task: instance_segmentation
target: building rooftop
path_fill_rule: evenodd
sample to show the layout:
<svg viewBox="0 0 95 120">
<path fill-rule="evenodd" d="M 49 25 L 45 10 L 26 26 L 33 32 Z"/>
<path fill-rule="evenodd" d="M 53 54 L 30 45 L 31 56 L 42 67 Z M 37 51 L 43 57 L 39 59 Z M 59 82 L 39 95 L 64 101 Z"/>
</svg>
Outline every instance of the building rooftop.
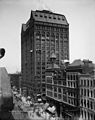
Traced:
<svg viewBox="0 0 95 120">
<path fill-rule="evenodd" d="M 84 62 L 79 59 L 75 60 L 68 66 L 83 66 L 84 64 Z"/>
<path fill-rule="evenodd" d="M 94 72 L 95 66 L 95 65 L 92 61 L 88 60 L 84 59 L 86 60 L 82 60 L 79 59 L 75 60 L 70 64 L 69 65 L 67 68 L 68 70 L 73 69 L 71 70 L 81 69 L 83 74 L 84 72 L 85 74 L 88 73 L 92 73 L 93 70 Z"/>
<path fill-rule="evenodd" d="M 56 59 L 56 56 L 53 52 L 50 57 L 50 59 Z"/>
<path fill-rule="evenodd" d="M 47 69 L 59 69 L 60 67 L 56 64 L 54 62 L 53 68 L 51 63 L 50 65 L 49 65 Z"/>
<path fill-rule="evenodd" d="M 31 11 L 31 18 L 32 16 L 35 21 L 40 21 L 44 22 L 53 23 L 59 24 L 68 25 L 68 23 L 65 16 L 63 15 L 51 12 L 52 11 L 45 10 L 39 11 L 41 10 L 37 10 L 35 11 Z"/>
<path fill-rule="evenodd" d="M 22 31 L 26 31 L 29 26 L 30 21 L 31 19 L 35 21 L 47 23 L 53 23 L 63 25 L 69 25 L 67 21 L 65 16 L 61 14 L 54 13 L 50 11 L 46 10 L 41 10 L 43 11 L 39 10 L 33 11 L 32 9 L 30 19 L 25 23 L 27 24 L 22 24 Z"/>
</svg>

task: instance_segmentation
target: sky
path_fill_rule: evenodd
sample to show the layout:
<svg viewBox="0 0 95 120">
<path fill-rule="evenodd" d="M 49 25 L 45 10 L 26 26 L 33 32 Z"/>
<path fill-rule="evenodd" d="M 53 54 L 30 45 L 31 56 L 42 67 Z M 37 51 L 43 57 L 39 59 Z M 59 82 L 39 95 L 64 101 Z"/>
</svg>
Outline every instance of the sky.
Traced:
<svg viewBox="0 0 95 120">
<path fill-rule="evenodd" d="M 0 66 L 2 67 L 6 67 L 8 73 L 14 73 L 18 71 L 20 72 L 21 70 L 21 29 L 22 23 L 26 23 L 30 17 L 31 10 L 37 10 L 37 9 L 41 10 L 46 9 L 46 10 L 50 10 L 53 12 L 65 15 L 66 18 L 69 24 L 69 45 L 70 51 L 69 49 L 70 55 L 70 62 L 72 62 L 76 59 L 82 59 L 80 60 L 87 59 L 92 60 L 95 64 L 95 55 L 94 53 L 95 49 L 94 45 L 95 47 L 95 0 L 0 0 L 0 47 L 1 47 L 5 48 L 6 52 L 5 56 L 0 61 Z"/>
</svg>

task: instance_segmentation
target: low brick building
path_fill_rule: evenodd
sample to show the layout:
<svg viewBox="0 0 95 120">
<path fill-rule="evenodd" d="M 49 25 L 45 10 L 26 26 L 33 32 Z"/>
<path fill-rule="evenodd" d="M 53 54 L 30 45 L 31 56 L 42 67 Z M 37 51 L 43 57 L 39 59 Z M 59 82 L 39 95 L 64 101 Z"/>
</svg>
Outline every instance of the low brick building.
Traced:
<svg viewBox="0 0 95 120">
<path fill-rule="evenodd" d="M 80 115 L 83 119 L 84 120 L 94 120 L 95 118 L 95 80 L 95 65 L 91 62 L 93 61 L 86 60 L 80 61 L 82 60 L 76 60 L 70 64 L 66 65 L 66 63 L 64 63 L 64 65 L 59 66 L 55 64 L 55 59 L 53 54 L 53 58 L 51 60 L 51 64 L 46 70 L 46 96 L 47 100 L 56 106 L 57 110 L 58 116 L 65 117 L 66 119 L 75 120 L 80 118 Z M 53 59 L 53 63 L 52 61 Z"/>
<path fill-rule="evenodd" d="M 16 73 L 12 74 L 9 74 L 12 87 L 15 86 L 18 90 L 20 87 L 21 83 L 20 79 L 21 81 L 21 73 Z"/>
</svg>

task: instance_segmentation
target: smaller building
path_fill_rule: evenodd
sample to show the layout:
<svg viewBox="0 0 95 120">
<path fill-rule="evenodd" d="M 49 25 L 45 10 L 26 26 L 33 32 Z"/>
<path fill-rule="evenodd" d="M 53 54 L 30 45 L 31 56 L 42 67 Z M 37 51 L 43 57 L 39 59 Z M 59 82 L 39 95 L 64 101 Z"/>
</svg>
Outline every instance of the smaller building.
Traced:
<svg viewBox="0 0 95 120">
<path fill-rule="evenodd" d="M 21 87 L 21 73 L 15 73 L 13 74 L 9 74 L 11 83 L 12 88 L 14 86 L 19 90 Z"/>
<path fill-rule="evenodd" d="M 66 69 L 66 78 L 67 86 L 69 91 L 68 92 L 68 103 L 73 104 L 75 104 L 78 106 L 80 113 L 78 111 L 79 115 L 80 116 L 81 116 L 83 120 L 95 120 L 95 89 L 94 91 L 95 87 L 95 64 L 93 64 L 93 62 L 89 60 L 82 60 L 84 61 L 79 60 L 75 60 L 74 62 L 69 65 Z M 76 99 L 72 99 L 72 97 L 77 99 L 76 100 L 76 103 L 74 101 Z M 72 93 L 72 92 L 73 88 L 75 92 Z M 75 95 L 75 96 L 72 95 L 76 94 Z"/>
<path fill-rule="evenodd" d="M 94 120 L 95 118 L 95 66 L 92 62 L 92 61 L 87 60 L 83 60 L 83 61 L 79 59 L 74 61 L 70 64 L 67 62 L 60 66 L 56 65 L 55 63 L 56 57 L 53 55 L 51 58 L 51 64 L 46 70 L 46 94 L 47 100 L 49 100 L 53 105 L 54 103 L 57 109 L 58 116 L 65 117 L 66 119 L 75 120 L 80 118 L 80 115 L 83 120 Z"/>
<path fill-rule="evenodd" d="M 94 64 L 90 61 L 84 60 L 86 61 L 82 61 L 84 62 L 84 67 L 82 68 L 84 68 L 83 72 L 80 76 L 80 80 L 79 84 L 80 88 L 80 115 L 82 116 L 83 120 L 95 120 L 95 64 Z"/>
<path fill-rule="evenodd" d="M 56 64 L 55 65 L 56 58 L 54 54 L 53 54 L 50 59 L 51 63 L 49 67 L 46 70 L 46 97 L 48 101 L 56 106 L 57 112 L 59 117 L 63 117 L 67 119 L 71 119 L 77 117 L 79 114 L 79 101 L 78 94 L 79 96 L 78 80 L 78 72 L 72 71 L 71 66 L 69 66 L 69 62 L 65 62 L 59 66 Z M 72 84 L 71 82 L 72 80 Z"/>
<path fill-rule="evenodd" d="M 61 67 L 56 64 L 55 63 L 56 56 L 53 54 L 52 54 L 50 59 L 51 63 L 47 69 L 46 70 L 46 76 L 45 74 L 46 78 L 46 97 L 50 104 L 51 103 L 53 105 L 55 105 L 57 109 L 58 116 L 62 116 L 61 109 L 62 109 L 62 105 L 61 105 L 65 98 L 66 98 L 66 94 L 65 96 L 64 93 L 66 91 L 64 91 L 66 88 L 66 78 L 65 80 L 66 74 L 64 70 L 64 67 L 61 66 Z"/>
</svg>

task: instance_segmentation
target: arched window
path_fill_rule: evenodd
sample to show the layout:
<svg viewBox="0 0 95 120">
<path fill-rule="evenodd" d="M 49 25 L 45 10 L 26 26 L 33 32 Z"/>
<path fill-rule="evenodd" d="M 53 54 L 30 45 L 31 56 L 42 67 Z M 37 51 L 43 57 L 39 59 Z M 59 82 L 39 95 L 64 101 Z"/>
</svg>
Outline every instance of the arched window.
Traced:
<svg viewBox="0 0 95 120">
<path fill-rule="evenodd" d="M 50 33 L 48 31 L 46 35 L 48 38 L 50 35 Z"/>
<path fill-rule="evenodd" d="M 37 32 L 36 33 L 36 38 L 38 38 L 39 40 L 40 36 L 40 31 L 39 31 Z"/>
<path fill-rule="evenodd" d="M 42 32 L 42 37 L 45 37 L 45 32 Z"/>
<path fill-rule="evenodd" d="M 55 37 L 55 34 L 53 33 L 51 33 L 51 37 Z"/>
<path fill-rule="evenodd" d="M 57 33 L 56 36 L 56 38 L 59 38 L 59 33 Z"/>
</svg>

